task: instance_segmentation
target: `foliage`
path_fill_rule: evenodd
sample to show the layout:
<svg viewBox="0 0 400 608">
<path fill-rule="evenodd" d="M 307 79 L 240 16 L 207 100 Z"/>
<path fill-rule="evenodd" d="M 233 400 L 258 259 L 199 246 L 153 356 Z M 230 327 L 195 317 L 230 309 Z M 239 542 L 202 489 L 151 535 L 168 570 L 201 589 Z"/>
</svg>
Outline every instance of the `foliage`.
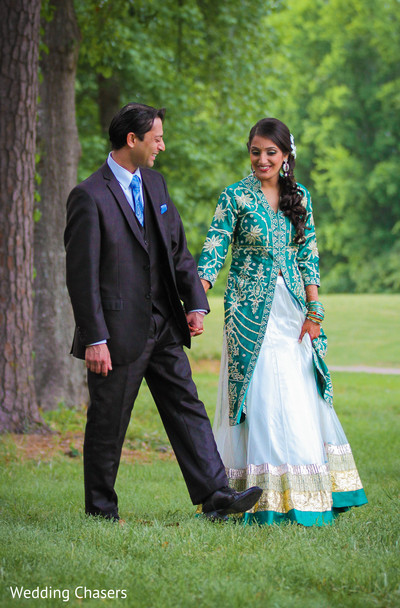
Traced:
<svg viewBox="0 0 400 608">
<path fill-rule="evenodd" d="M 285 8 L 273 18 L 280 53 L 277 59 L 280 70 L 279 83 L 285 94 L 273 104 L 272 111 L 280 112 L 298 138 L 300 174 L 311 190 L 315 200 L 315 212 L 324 272 L 323 285 L 329 291 L 383 291 L 399 289 L 400 271 L 399 263 L 400 175 L 397 169 L 399 148 L 400 124 L 399 72 L 400 46 L 397 34 L 400 18 L 398 1 L 347 0 L 289 0 Z"/>
<path fill-rule="evenodd" d="M 245 144 L 249 127 L 266 109 L 265 96 L 268 90 L 264 87 L 253 87 L 260 74 L 269 72 L 268 59 L 270 44 L 266 19 L 276 2 L 253 3 L 249 0 L 226 3 L 221 0 L 187 0 L 175 1 L 103 2 L 87 0 L 75 4 L 83 36 L 77 87 L 78 117 L 83 147 L 83 156 L 80 175 L 84 177 L 103 162 L 105 154 L 104 140 L 97 117 L 98 89 L 97 73 L 109 76 L 120 90 L 120 105 L 131 100 L 167 108 L 165 127 L 167 154 L 158 156 L 156 168 L 165 174 L 174 201 L 182 213 L 192 249 L 199 252 L 219 194 L 227 184 L 240 178 L 247 173 L 248 163 Z"/>
<path fill-rule="evenodd" d="M 314 199 L 324 290 L 329 291 L 400 291 L 400 204 L 400 175 L 397 169 L 400 133 L 400 104 L 398 67 L 400 61 L 398 0 L 330 0 L 266 0 L 262 2 L 210 0 L 167 0 L 162 3 L 151 0 L 81 0 L 75 4 L 82 35 L 77 91 L 77 110 L 83 153 L 79 177 L 84 178 L 103 162 L 108 148 L 100 110 L 107 102 L 102 88 L 109 89 L 114 104 L 136 101 L 167 108 L 165 128 L 167 151 L 158 157 L 156 167 L 166 175 L 172 196 L 182 214 L 192 252 L 199 254 L 220 190 L 247 174 L 249 165 L 245 143 L 251 125 L 264 115 L 275 115 L 288 123 L 298 142 L 297 178 L 309 188 Z"/>
</svg>

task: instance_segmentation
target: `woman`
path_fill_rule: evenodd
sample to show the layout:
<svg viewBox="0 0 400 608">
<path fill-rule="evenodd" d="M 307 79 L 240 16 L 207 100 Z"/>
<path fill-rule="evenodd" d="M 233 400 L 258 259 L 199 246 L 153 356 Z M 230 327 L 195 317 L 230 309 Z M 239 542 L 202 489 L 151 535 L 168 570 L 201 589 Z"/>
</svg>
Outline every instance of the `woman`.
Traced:
<svg viewBox="0 0 400 608">
<path fill-rule="evenodd" d="M 226 468 L 231 485 L 238 490 L 254 485 L 262 486 L 263 493 L 255 508 L 243 515 L 244 522 L 272 523 L 290 520 L 306 526 L 330 524 L 337 513 L 367 502 L 348 442 L 332 406 L 332 387 L 329 372 L 323 360 L 326 350 L 326 337 L 322 329 L 323 307 L 318 300 L 319 272 L 318 255 L 310 194 L 303 186 L 295 182 L 293 173 L 296 154 L 293 136 L 280 120 L 265 117 L 250 130 L 248 146 L 253 173 L 225 189 L 220 198 L 199 261 L 199 274 L 206 292 L 214 284 L 231 244 L 232 259 L 225 295 L 224 340 L 218 401 L 214 429 L 218 447 Z"/>
</svg>

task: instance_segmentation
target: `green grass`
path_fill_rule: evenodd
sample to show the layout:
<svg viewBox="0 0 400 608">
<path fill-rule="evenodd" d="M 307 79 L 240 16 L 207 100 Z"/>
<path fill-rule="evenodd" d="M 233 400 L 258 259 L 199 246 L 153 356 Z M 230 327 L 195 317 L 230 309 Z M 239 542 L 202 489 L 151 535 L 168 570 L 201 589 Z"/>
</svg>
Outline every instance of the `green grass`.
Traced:
<svg viewBox="0 0 400 608">
<path fill-rule="evenodd" d="M 173 461 L 162 461 L 153 450 L 151 463 L 122 463 L 117 483 L 121 515 L 128 521 L 125 526 L 87 519 L 82 513 L 83 496 L 81 459 L 59 456 L 51 460 L 21 461 L 9 438 L 3 438 L 0 453 L 1 522 L 0 527 L 0 546 L 1 606 L 29 605 L 29 600 L 11 600 L 9 585 L 70 590 L 69 603 L 58 600 L 36 600 L 36 606 L 82 606 L 85 602 L 74 597 L 74 588 L 85 585 L 88 589 L 126 590 L 127 599 L 87 600 L 89 606 L 128 606 L 132 608 L 259 607 L 276 608 L 394 608 L 400 605 L 399 556 L 399 451 L 400 377 L 359 374 L 334 373 L 336 409 L 351 443 L 369 501 L 368 505 L 343 514 L 332 527 L 307 529 L 294 525 L 273 526 L 264 528 L 213 524 L 196 518 L 177 464 Z M 146 388 L 141 392 L 129 431 L 130 440 L 147 432 L 163 443 L 164 432 Z M 197 372 L 196 379 L 200 394 L 207 404 L 215 404 L 217 384 L 216 374 Z M 83 416 L 78 411 L 73 413 L 73 425 Z"/>
<path fill-rule="evenodd" d="M 328 365 L 345 366 L 361 365 L 394 368 L 400 368 L 400 295 L 321 295 L 326 311 L 324 329 L 328 336 L 328 353 L 326 361 Z M 223 297 L 210 295 L 210 301 L 211 313 L 205 318 L 205 331 L 203 335 L 194 339 L 191 355 L 194 360 L 207 359 L 219 359 L 221 350 L 223 317 Z"/>
</svg>

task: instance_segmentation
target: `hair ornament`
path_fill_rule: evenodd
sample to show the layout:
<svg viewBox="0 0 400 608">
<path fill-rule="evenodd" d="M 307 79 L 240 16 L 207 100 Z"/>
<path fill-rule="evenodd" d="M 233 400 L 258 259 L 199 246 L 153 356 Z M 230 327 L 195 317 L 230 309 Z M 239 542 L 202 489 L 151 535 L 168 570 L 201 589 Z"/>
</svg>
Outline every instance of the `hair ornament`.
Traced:
<svg viewBox="0 0 400 608">
<path fill-rule="evenodd" d="M 297 150 L 294 142 L 294 138 L 293 134 L 290 134 L 291 149 L 291 153 L 294 158 L 295 160 L 296 158 L 296 150 Z"/>
</svg>

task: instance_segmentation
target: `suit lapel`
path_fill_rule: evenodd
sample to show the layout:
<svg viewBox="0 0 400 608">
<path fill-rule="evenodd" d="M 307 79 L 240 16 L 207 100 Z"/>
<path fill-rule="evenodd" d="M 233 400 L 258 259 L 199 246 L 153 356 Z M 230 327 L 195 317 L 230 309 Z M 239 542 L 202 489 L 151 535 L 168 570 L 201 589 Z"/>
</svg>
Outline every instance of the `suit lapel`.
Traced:
<svg viewBox="0 0 400 608">
<path fill-rule="evenodd" d="M 144 235 L 137 222 L 134 213 L 125 196 L 116 178 L 106 162 L 103 166 L 103 176 L 106 181 L 107 186 L 112 193 L 135 236 L 144 249 L 147 249 L 144 239 Z"/>
<path fill-rule="evenodd" d="M 141 170 L 142 177 L 142 181 L 145 192 L 146 204 L 151 205 L 153 212 L 153 216 L 155 220 L 156 227 L 162 238 L 164 245 L 168 248 L 168 240 L 165 233 L 165 229 L 162 220 L 161 222 L 160 203 L 160 193 L 159 188 L 156 187 L 145 170 Z"/>
</svg>

